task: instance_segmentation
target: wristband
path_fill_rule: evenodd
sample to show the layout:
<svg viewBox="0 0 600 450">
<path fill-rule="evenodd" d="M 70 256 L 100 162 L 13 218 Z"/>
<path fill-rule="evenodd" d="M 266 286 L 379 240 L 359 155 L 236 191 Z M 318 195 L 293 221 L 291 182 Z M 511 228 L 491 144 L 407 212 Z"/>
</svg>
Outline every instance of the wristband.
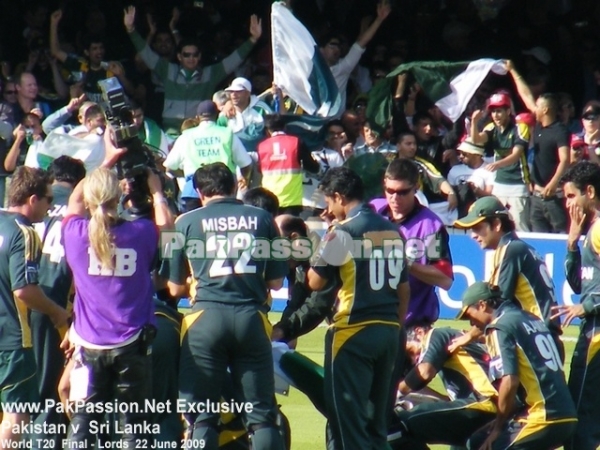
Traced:
<svg viewBox="0 0 600 450">
<path fill-rule="evenodd" d="M 408 373 L 404 380 L 405 384 L 414 392 L 422 389 L 428 385 L 428 381 L 423 378 L 422 377 L 416 368 Z"/>
<path fill-rule="evenodd" d="M 162 197 L 157 200 L 153 200 L 155 201 L 153 202 L 155 206 L 161 204 L 168 204 L 168 201 L 163 197 Z"/>
<path fill-rule="evenodd" d="M 179 30 L 175 29 L 176 30 L 171 30 L 171 33 L 174 34 L 178 34 L 180 33 Z"/>
</svg>

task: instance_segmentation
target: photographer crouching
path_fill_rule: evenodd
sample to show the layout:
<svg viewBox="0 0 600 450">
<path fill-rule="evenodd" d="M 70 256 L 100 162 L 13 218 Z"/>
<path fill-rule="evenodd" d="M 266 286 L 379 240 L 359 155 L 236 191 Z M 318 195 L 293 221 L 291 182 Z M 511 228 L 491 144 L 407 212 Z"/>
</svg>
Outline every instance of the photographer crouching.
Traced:
<svg viewBox="0 0 600 450">
<path fill-rule="evenodd" d="M 105 133 L 106 158 L 101 167 L 91 172 L 75 189 L 70 198 L 62 229 L 66 260 L 72 270 L 76 289 L 74 305 L 74 320 L 62 347 L 74 346 L 73 358 L 75 362 L 70 377 L 70 399 L 85 406 L 74 409 L 65 448 L 90 448 L 100 430 L 96 427 L 103 422 L 103 407 L 115 403 L 120 406 L 118 434 L 123 448 L 135 448 L 136 439 L 149 439 L 146 426 L 150 423 L 148 414 L 144 410 L 144 400 L 151 397 L 151 344 L 156 330 L 153 299 L 154 289 L 151 276 L 158 247 L 158 229 L 172 226 L 173 218 L 161 191 L 161 182 L 158 176 L 149 170 L 145 182 L 153 206 L 154 220 L 143 217 L 129 222 L 118 217 L 118 209 L 122 194 L 118 175 L 111 170 L 125 155 L 127 148 L 116 148 L 109 133 Z"/>
</svg>

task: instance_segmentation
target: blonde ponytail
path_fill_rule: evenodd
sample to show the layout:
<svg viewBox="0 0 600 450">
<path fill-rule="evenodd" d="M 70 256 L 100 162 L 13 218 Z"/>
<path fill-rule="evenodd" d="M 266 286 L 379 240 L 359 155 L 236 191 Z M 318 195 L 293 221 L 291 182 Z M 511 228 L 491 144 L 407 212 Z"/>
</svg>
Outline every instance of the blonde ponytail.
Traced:
<svg viewBox="0 0 600 450">
<path fill-rule="evenodd" d="M 115 223 L 118 218 L 117 207 L 121 195 L 121 191 L 116 175 L 108 169 L 98 168 L 93 171 L 85 180 L 83 189 L 84 193 L 84 200 L 91 212 L 91 216 L 88 228 L 88 234 L 90 245 L 96 256 L 104 268 L 114 269 L 113 254 L 113 246 L 114 238 L 110 229 L 111 225 Z"/>
</svg>

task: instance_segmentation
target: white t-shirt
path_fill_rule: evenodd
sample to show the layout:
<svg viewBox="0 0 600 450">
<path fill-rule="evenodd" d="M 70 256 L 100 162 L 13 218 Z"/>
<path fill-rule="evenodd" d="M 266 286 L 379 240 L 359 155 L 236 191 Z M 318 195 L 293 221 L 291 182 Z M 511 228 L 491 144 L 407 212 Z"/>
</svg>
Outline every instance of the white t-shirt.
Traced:
<svg viewBox="0 0 600 450">
<path fill-rule="evenodd" d="M 495 176 L 495 172 L 491 172 L 483 168 L 484 166 L 474 169 L 464 164 L 459 164 L 452 167 L 448 175 L 447 179 L 451 186 L 457 186 L 467 182 L 471 182 L 476 186 L 481 189 L 494 185 Z"/>
<path fill-rule="evenodd" d="M 320 150 L 312 152 L 312 158 L 319 162 L 320 168 L 319 174 L 313 174 L 303 170 L 303 206 L 311 208 L 316 208 L 325 209 L 326 206 L 324 196 L 317 188 L 321 178 L 328 169 L 343 166 L 344 160 L 340 154 L 336 151 L 331 149 L 324 148 Z"/>
</svg>

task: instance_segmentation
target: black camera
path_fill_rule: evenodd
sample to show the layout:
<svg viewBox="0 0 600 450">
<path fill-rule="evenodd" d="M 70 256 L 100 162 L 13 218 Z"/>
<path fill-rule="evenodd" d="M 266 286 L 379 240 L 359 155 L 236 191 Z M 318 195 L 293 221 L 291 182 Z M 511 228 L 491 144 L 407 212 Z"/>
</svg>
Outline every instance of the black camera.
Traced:
<svg viewBox="0 0 600 450">
<path fill-rule="evenodd" d="M 152 153 L 143 143 L 138 135 L 138 130 L 133 119 L 133 112 L 125 95 L 124 91 L 117 78 L 112 77 L 107 79 L 99 81 L 98 85 L 102 91 L 103 107 L 107 121 L 114 132 L 115 146 L 119 148 L 127 148 L 126 152 L 121 156 L 116 164 L 117 175 L 120 180 L 125 179 L 129 186 L 129 193 L 123 200 L 123 205 L 131 201 L 130 212 L 136 216 L 149 216 L 152 210 L 151 197 L 148 186 L 148 169 L 156 171 L 156 164 Z"/>
</svg>

